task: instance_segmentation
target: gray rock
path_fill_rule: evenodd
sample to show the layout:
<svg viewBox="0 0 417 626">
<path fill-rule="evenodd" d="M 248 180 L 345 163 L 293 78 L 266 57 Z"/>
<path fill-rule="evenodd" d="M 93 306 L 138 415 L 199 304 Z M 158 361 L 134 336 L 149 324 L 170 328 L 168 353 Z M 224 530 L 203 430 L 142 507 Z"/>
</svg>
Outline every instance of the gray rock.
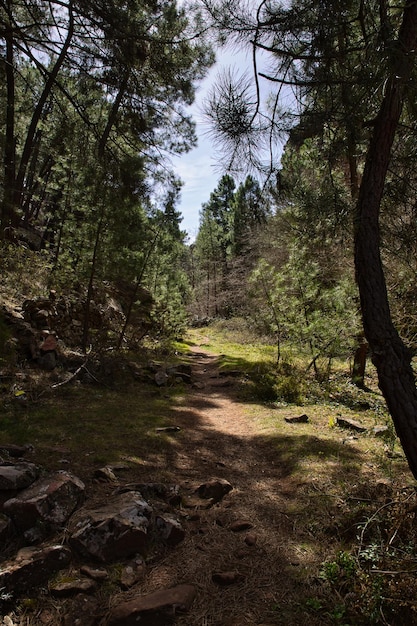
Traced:
<svg viewBox="0 0 417 626">
<path fill-rule="evenodd" d="M 374 427 L 373 427 L 372 431 L 375 437 L 382 437 L 387 434 L 389 433 L 389 427 L 387 426 L 378 425 Z"/>
<path fill-rule="evenodd" d="M 38 525 L 42 525 L 55 527 L 63 525 L 84 498 L 85 486 L 80 479 L 64 471 L 59 471 L 50 476 L 39 480 L 23 491 L 17 496 L 5 502 L 3 508 L 5 513 L 10 516 L 19 530 L 25 531 Z"/>
<path fill-rule="evenodd" d="M 336 421 L 336 422 L 339 427 L 349 429 L 359 433 L 366 432 L 367 429 L 363 425 L 356 421 L 351 419 L 338 417 Z"/>
<path fill-rule="evenodd" d="M 184 584 L 172 588 L 160 590 L 150 594 L 138 597 L 133 600 L 123 603 L 111 610 L 108 622 L 108 626 L 136 626 L 140 623 L 141 626 L 166 626 L 174 621 L 177 614 L 187 612 L 193 603 L 196 593 L 195 586 Z"/>
<path fill-rule="evenodd" d="M 156 528 L 158 533 L 165 543 L 170 546 L 175 546 L 185 539 L 185 532 L 179 521 L 171 516 L 167 515 L 157 515 L 155 521 Z"/>
<path fill-rule="evenodd" d="M 4 464 L 0 465 L 0 490 L 15 490 L 24 489 L 30 486 L 39 477 L 39 468 L 32 463 L 26 462 L 19 462 L 21 463 L 9 464 Z"/>
<path fill-rule="evenodd" d="M 106 505 L 87 511 L 77 524 L 75 530 L 70 538 L 70 544 L 73 548 L 82 553 L 98 559 L 104 562 L 131 556 L 138 553 L 143 554 L 146 547 L 149 519 L 152 513 L 152 509 L 139 492 L 128 492 L 123 494 L 117 495 L 110 499 Z"/>
<path fill-rule="evenodd" d="M 250 522 L 246 520 L 240 520 L 233 522 L 229 527 L 229 529 L 233 532 L 239 532 L 253 528 L 253 524 Z"/>
<path fill-rule="evenodd" d="M 33 547 L 29 547 L 21 549 L 14 559 L 2 564 L 0 572 L 0 588 L 4 588 L 4 592 L 16 595 L 45 584 L 53 574 L 69 565 L 71 558 L 71 553 L 69 549 L 61 545 L 53 545 L 53 546 L 37 548 Z"/>
<path fill-rule="evenodd" d="M 96 470 L 95 470 L 94 474 L 94 478 L 102 482 L 118 482 L 118 480 L 111 467 L 104 467 Z"/>
</svg>

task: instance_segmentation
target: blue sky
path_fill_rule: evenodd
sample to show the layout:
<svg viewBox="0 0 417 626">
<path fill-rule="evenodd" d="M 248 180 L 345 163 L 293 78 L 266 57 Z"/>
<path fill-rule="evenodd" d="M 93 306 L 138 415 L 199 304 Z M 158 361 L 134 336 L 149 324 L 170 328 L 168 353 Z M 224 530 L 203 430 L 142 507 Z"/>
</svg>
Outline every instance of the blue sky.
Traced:
<svg viewBox="0 0 417 626">
<path fill-rule="evenodd" d="M 181 194 L 181 198 L 178 208 L 184 217 L 180 228 L 187 231 L 190 241 L 194 240 L 198 230 L 199 222 L 199 214 L 202 204 L 209 200 L 210 194 L 216 187 L 222 175 L 220 164 L 215 160 L 215 150 L 207 133 L 208 128 L 203 116 L 202 109 L 203 102 L 210 90 L 219 72 L 222 68 L 230 66 L 241 74 L 248 66 L 248 54 L 243 51 L 239 52 L 225 48 L 218 52 L 218 60 L 202 83 L 197 87 L 196 100 L 190 111 L 196 124 L 198 140 L 198 147 L 186 154 L 173 160 L 175 171 L 184 183 Z"/>
</svg>

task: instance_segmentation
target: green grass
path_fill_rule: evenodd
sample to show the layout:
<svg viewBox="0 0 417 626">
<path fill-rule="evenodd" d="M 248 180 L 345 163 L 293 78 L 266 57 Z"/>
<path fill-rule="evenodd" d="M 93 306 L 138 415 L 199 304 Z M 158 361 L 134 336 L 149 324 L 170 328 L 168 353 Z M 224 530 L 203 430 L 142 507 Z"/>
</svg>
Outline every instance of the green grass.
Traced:
<svg viewBox="0 0 417 626">
<path fill-rule="evenodd" d="M 130 385 L 118 390 L 88 386 L 69 385 L 34 403 L 19 404 L 11 401 L 5 405 L 0 422 L 0 443 L 29 444 L 34 445 L 36 462 L 55 469 L 58 461 L 64 457 L 71 462 L 71 467 L 83 476 L 94 466 L 122 462 L 128 460 L 137 464 L 150 459 L 156 464 L 163 459 L 170 447 L 170 437 L 155 432 L 156 427 L 173 424 L 174 420 L 175 395 L 173 391 L 140 383 L 140 386 Z"/>
</svg>

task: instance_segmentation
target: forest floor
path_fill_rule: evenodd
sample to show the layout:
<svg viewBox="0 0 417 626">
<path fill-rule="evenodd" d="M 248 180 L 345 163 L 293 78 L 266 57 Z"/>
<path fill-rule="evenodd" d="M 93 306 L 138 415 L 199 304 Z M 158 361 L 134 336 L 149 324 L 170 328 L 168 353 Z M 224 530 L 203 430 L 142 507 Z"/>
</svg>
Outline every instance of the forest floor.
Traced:
<svg viewBox="0 0 417 626">
<path fill-rule="evenodd" d="M 377 514 L 394 501 L 394 492 L 402 491 L 408 503 L 415 498 L 415 489 L 407 487 L 407 470 L 402 456 L 398 455 L 396 469 L 391 465 L 391 479 L 375 460 L 374 442 L 328 426 L 328 416 L 322 407 L 281 406 L 273 408 L 243 401 L 235 376 L 219 373 L 219 356 L 204 349 L 205 338 L 191 349 L 194 379 L 199 383 L 175 409 L 174 421 L 181 429 L 170 452 L 167 467 L 172 479 L 182 485 L 197 485 L 213 477 L 229 480 L 234 488 L 220 503 L 191 517 L 187 539 L 150 571 L 143 588 L 144 593 L 180 582 L 191 582 L 198 586 L 198 594 L 190 612 L 177 622 L 184 626 L 264 626 L 283 624 L 290 626 L 323 626 L 327 624 L 414 624 L 414 602 L 402 595 L 383 606 L 382 593 L 369 578 L 369 567 L 376 567 L 381 555 L 373 555 L 363 568 L 357 557 L 358 539 L 362 531 L 363 552 L 369 549 L 368 540 L 377 552 L 384 542 L 381 533 L 387 532 L 386 542 L 393 537 L 392 525 L 401 534 L 399 520 L 404 510 L 396 509 L 389 521 L 382 522 Z M 217 572 L 237 573 L 237 583 L 226 587 L 215 584 L 211 576 Z M 300 416 L 305 410 L 311 418 L 308 423 L 288 423 L 285 418 Z M 251 528 L 239 532 L 231 532 L 232 523 L 249 522 Z"/>
<path fill-rule="evenodd" d="M 183 583 L 195 584 L 198 593 L 189 613 L 175 620 L 178 626 L 314 626 L 379 624 L 393 626 L 417 624 L 417 554 L 415 532 L 417 504 L 416 490 L 398 443 L 373 436 L 372 428 L 384 421 L 378 391 L 363 395 L 352 410 L 353 401 L 303 404 L 263 403 L 242 392 L 242 370 L 222 367 L 226 356 L 218 353 L 202 330 L 194 333 L 183 358 L 191 365 L 193 386 L 183 386 L 179 391 L 133 382 L 123 388 L 69 383 L 56 391 L 32 392 L 32 401 L 21 407 L 7 401 L 0 427 L 0 441 L 34 444 L 33 461 L 55 471 L 64 457 L 67 469 L 86 481 L 88 499 L 100 501 L 115 487 L 92 482 L 94 470 L 106 464 L 125 462 L 124 483 L 161 482 L 180 485 L 181 490 L 190 492 L 212 477 L 227 480 L 234 488 L 218 503 L 208 508 L 181 508 L 178 512 L 187 535 L 176 548 L 166 549 L 149 559 L 145 578 L 131 589 L 123 592 L 117 584 L 108 587 L 101 601 L 110 607 L 135 596 Z M 66 603 L 48 599 L 47 589 L 35 604 L 27 603 L 14 613 L 16 625 L 59 625 L 66 613 Z M 338 416 L 360 419 L 368 430 L 359 434 L 334 425 Z M 213 580 L 213 573 L 233 573 L 234 584 L 220 585 Z M 290 423 L 289 418 L 308 415 L 306 423 Z M 155 435 L 160 426 L 174 426 L 178 429 Z M 231 530 L 235 522 L 243 522 L 242 531 Z"/>
</svg>

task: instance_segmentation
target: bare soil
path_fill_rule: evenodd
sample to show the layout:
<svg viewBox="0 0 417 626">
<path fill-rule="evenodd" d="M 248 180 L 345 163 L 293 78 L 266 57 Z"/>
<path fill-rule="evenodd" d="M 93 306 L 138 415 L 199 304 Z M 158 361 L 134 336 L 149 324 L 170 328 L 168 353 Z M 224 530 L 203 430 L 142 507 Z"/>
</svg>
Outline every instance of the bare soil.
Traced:
<svg viewBox="0 0 417 626">
<path fill-rule="evenodd" d="M 312 539 L 305 528 L 298 526 L 297 517 L 290 512 L 294 499 L 300 496 L 291 475 L 266 440 L 261 426 L 248 417 L 245 405 L 238 400 L 234 376 L 219 376 L 217 356 L 193 347 L 193 377 L 197 384 L 186 397 L 186 402 L 178 410 L 175 422 L 181 429 L 167 468 L 177 483 L 190 489 L 213 477 L 227 479 L 234 488 L 221 502 L 206 510 L 183 510 L 183 520 L 188 530 L 186 540 L 151 568 L 141 589 L 143 593 L 184 582 L 194 583 L 199 589 L 190 613 L 177 621 L 181 626 L 265 626 L 271 624 L 284 624 L 297 626 L 332 623 L 322 615 L 313 616 L 307 609 L 308 599 L 321 593 L 315 576 L 318 566 L 325 554 L 319 542 L 312 548 Z M 236 572 L 240 582 L 223 587 L 212 582 L 212 575 L 217 572 Z M 239 532 L 231 532 L 230 525 L 238 521 L 248 521 L 252 528 Z M 125 600 L 137 593 L 137 588 L 122 595 Z"/>
</svg>

